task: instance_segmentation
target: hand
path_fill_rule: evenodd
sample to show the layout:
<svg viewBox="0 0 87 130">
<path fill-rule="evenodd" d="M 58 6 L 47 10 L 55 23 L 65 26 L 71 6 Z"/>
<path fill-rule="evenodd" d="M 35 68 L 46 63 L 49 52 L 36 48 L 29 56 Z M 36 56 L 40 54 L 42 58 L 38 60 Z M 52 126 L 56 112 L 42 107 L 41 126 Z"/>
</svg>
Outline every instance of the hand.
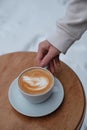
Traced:
<svg viewBox="0 0 87 130">
<path fill-rule="evenodd" d="M 60 51 L 49 43 L 46 39 L 45 41 L 41 42 L 39 45 L 37 56 L 37 61 L 39 65 L 39 66 L 43 67 L 47 66 L 52 73 L 54 73 L 55 69 L 55 68 L 59 63 L 59 57 Z"/>
</svg>

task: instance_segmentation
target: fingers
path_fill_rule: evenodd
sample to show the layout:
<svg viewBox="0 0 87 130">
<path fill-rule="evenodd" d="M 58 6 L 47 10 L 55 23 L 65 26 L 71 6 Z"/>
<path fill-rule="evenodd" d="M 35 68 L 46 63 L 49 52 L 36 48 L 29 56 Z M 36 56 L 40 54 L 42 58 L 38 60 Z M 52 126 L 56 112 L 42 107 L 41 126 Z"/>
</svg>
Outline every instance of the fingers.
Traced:
<svg viewBox="0 0 87 130">
<path fill-rule="evenodd" d="M 37 60 L 39 65 L 42 66 L 40 65 L 43 59 L 46 55 L 49 49 L 49 45 L 50 46 L 48 42 L 46 41 L 42 42 L 39 44 L 39 46 L 37 56 Z"/>
<path fill-rule="evenodd" d="M 49 64 L 49 70 L 54 74 L 56 67 L 57 69 L 60 64 L 59 58 L 57 57 L 55 57 Z"/>
<path fill-rule="evenodd" d="M 60 61 L 58 55 L 56 58 L 55 56 L 54 63 L 55 68 L 59 67 L 57 66 L 60 65 Z"/>
<path fill-rule="evenodd" d="M 59 63 L 59 57 L 60 51 L 53 46 L 47 41 L 46 40 L 42 42 L 39 44 L 39 46 L 37 55 L 37 59 L 39 66 L 43 67 L 48 66 L 49 69 L 53 74 L 55 70 L 55 67 L 57 67 Z"/>
<path fill-rule="evenodd" d="M 49 64 L 48 68 L 51 72 L 52 73 L 54 74 L 55 69 L 54 62 L 52 60 Z"/>
<path fill-rule="evenodd" d="M 43 66 L 44 66 L 48 65 L 51 61 L 52 60 L 58 55 L 58 53 L 57 49 L 52 46 L 50 46 L 47 53 L 45 55 L 41 61 L 40 65 Z"/>
</svg>

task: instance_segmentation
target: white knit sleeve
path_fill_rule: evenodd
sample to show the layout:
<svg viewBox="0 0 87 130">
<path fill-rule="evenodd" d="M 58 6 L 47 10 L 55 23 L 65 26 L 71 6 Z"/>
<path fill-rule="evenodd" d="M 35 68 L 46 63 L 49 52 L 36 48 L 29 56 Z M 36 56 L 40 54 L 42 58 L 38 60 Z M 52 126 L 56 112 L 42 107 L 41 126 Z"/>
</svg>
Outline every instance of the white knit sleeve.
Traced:
<svg viewBox="0 0 87 130">
<path fill-rule="evenodd" d="M 79 40 L 84 32 L 86 31 L 87 27 L 87 0 L 70 0 L 65 16 L 65 17 L 57 21 L 57 29 L 55 33 L 50 36 L 48 36 L 47 40 L 54 46 L 62 52 L 65 53 L 70 46 L 77 40 Z"/>
</svg>

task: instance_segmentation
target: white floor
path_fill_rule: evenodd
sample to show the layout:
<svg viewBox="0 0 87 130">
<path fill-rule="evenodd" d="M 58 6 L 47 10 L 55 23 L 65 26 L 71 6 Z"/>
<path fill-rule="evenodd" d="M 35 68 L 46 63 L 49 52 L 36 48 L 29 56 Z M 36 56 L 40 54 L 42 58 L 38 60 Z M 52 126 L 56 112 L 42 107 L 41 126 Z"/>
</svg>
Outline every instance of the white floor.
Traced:
<svg viewBox="0 0 87 130">
<path fill-rule="evenodd" d="M 63 16 L 66 9 L 66 4 L 65 4 L 67 0 L 0 0 L 0 55 L 12 52 L 19 51 L 37 51 L 38 47 L 38 43 L 42 40 L 44 40 L 47 34 L 50 32 L 54 31 L 56 27 L 56 20 Z M 86 95 L 87 97 L 87 86 L 86 88 L 87 82 L 86 84 L 87 78 L 86 80 L 87 74 L 87 58 L 86 60 L 87 52 L 87 32 L 86 32 L 81 39 L 71 46 L 69 50 L 67 51 L 66 55 L 61 55 L 60 58 L 66 63 L 76 72 L 83 84 Z M 87 130 L 87 125 L 86 120 L 87 122 L 87 117 L 86 117 L 83 125 L 81 130 Z"/>
</svg>

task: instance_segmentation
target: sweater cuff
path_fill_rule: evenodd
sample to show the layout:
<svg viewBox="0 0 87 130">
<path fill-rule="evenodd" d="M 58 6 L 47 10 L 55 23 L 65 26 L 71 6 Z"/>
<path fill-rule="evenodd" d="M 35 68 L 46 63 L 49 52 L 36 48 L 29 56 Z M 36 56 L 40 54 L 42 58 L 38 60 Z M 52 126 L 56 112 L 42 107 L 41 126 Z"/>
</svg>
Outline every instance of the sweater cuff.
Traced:
<svg viewBox="0 0 87 130">
<path fill-rule="evenodd" d="M 52 36 L 52 34 L 49 36 L 47 36 L 47 40 L 55 47 L 63 53 L 65 54 L 68 49 L 75 41 L 76 40 L 75 37 L 72 36 L 63 30 L 59 28 L 58 29 Z"/>
</svg>

